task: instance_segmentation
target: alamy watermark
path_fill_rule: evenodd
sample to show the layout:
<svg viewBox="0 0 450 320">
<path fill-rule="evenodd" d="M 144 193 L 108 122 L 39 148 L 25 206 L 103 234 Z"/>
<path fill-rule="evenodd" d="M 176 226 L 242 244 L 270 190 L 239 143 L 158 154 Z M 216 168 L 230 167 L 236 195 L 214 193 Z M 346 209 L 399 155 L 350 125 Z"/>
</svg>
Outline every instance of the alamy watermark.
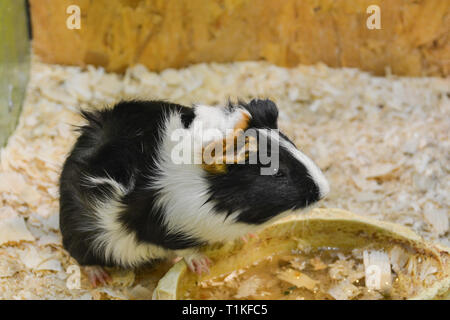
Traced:
<svg viewBox="0 0 450 320">
<path fill-rule="evenodd" d="M 79 6 L 73 4 L 66 7 L 66 13 L 70 15 L 66 20 L 66 27 L 71 30 L 76 29 L 81 29 L 81 10 Z M 366 13 L 371 15 L 366 19 L 366 25 L 368 29 L 372 30 L 377 29 L 381 29 L 381 8 L 377 5 L 374 4 L 367 7 Z"/>
<path fill-rule="evenodd" d="M 81 10 L 79 6 L 77 5 L 69 5 L 66 9 L 66 13 L 70 15 L 69 16 L 66 20 L 66 27 L 69 29 L 81 29 Z"/>
<path fill-rule="evenodd" d="M 272 175 L 277 172 L 279 165 L 279 135 L 278 130 L 256 129 L 228 129 L 224 131 L 212 128 L 204 129 L 201 122 L 194 122 L 192 130 L 177 129 L 173 131 L 170 137 L 172 144 L 170 159 L 175 164 L 201 164 L 205 165 L 240 164 L 261 164 L 260 175 Z"/>
<path fill-rule="evenodd" d="M 69 274 L 69 275 L 66 281 L 66 286 L 69 290 L 80 289 L 81 287 L 81 270 L 79 266 L 77 265 L 70 265 L 65 272 Z"/>
<path fill-rule="evenodd" d="M 367 28 L 371 30 L 376 29 L 381 29 L 381 10 L 379 6 L 377 5 L 371 5 L 367 7 L 366 12 L 366 13 L 371 15 L 367 18 L 366 23 Z"/>
</svg>

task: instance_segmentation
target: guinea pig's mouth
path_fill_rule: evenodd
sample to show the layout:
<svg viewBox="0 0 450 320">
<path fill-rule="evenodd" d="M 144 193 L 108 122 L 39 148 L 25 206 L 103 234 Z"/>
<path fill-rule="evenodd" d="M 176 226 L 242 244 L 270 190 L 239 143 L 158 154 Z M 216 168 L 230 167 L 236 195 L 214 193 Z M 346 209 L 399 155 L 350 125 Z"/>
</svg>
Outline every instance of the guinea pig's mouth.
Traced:
<svg viewBox="0 0 450 320">
<path fill-rule="evenodd" d="M 300 215 L 305 214 L 311 210 L 319 206 L 316 202 L 312 204 L 308 204 L 307 206 L 299 206 L 297 205 L 287 210 L 282 212 L 276 216 L 269 220 L 272 222 L 276 221 L 283 218 L 293 215 Z"/>
</svg>

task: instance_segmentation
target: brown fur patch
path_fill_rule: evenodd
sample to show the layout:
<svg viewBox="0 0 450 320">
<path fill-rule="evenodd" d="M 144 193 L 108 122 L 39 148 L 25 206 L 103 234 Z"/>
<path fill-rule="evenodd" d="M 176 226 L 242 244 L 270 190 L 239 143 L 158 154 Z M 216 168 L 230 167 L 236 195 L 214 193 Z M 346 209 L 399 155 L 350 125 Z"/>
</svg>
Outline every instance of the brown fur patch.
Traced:
<svg viewBox="0 0 450 320">
<path fill-rule="evenodd" d="M 242 135 L 249 125 L 250 117 L 247 113 L 242 112 L 242 119 L 238 121 L 234 128 L 233 133 L 222 140 L 218 141 L 214 141 L 202 149 L 202 168 L 208 172 L 214 174 L 226 173 L 227 154 L 233 149 L 233 163 L 237 163 L 245 158 L 248 159 L 249 155 L 249 137 L 245 137 L 245 142 L 243 147 L 239 148 L 238 143 L 238 137 Z M 216 154 L 216 151 L 220 150 L 222 148 L 222 153 Z M 243 154 L 239 151 L 245 150 Z"/>
</svg>

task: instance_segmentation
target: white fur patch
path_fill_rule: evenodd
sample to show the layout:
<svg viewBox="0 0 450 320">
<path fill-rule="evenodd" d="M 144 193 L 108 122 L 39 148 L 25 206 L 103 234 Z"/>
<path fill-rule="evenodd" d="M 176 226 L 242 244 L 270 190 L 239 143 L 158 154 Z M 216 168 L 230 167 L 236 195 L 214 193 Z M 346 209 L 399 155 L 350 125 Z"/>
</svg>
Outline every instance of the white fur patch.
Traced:
<svg viewBox="0 0 450 320">
<path fill-rule="evenodd" d="M 196 116 L 193 121 L 189 129 L 190 133 L 197 139 L 202 138 L 202 144 L 205 145 L 217 139 L 224 138 L 227 136 L 228 131 L 232 131 L 235 127 L 237 123 L 243 119 L 243 114 L 246 114 L 250 119 L 251 117 L 249 112 L 243 108 L 237 107 L 230 113 L 225 107 L 214 107 L 202 105 L 196 105 L 194 111 Z M 218 133 L 221 137 L 216 137 Z"/>
<path fill-rule="evenodd" d="M 318 186 L 321 200 L 329 193 L 330 189 L 329 183 L 325 177 L 322 172 L 312 160 L 294 146 L 293 144 L 279 136 L 280 145 L 285 148 L 299 161 L 304 165 L 308 172 L 310 176 L 317 186 Z"/>
<path fill-rule="evenodd" d="M 110 184 L 113 188 L 113 196 L 105 200 L 92 203 L 94 218 L 98 221 L 94 228 L 98 232 L 92 242 L 93 248 L 98 255 L 103 255 L 106 261 L 111 261 L 119 265 L 126 267 L 135 266 L 153 259 L 164 257 L 168 255 L 168 251 L 161 247 L 150 244 L 137 243 L 135 232 L 129 232 L 118 219 L 120 214 L 124 208 L 120 202 L 123 197 L 128 191 L 125 187 L 113 179 L 101 177 L 86 177 L 85 180 L 94 186 L 98 184 Z"/>
</svg>

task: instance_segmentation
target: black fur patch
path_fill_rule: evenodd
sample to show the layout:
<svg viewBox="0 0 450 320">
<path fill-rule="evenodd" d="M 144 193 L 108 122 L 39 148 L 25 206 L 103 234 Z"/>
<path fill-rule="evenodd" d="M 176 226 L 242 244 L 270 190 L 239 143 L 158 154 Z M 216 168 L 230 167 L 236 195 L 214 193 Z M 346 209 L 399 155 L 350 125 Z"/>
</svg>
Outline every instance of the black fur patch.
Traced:
<svg viewBox="0 0 450 320">
<path fill-rule="evenodd" d="M 246 104 L 244 103 L 240 103 L 244 108 L 248 110 L 252 117 L 249 126 L 254 128 L 258 128 L 277 129 L 278 127 L 277 120 L 278 122 L 278 109 L 275 103 L 268 99 L 263 100 L 255 99 Z"/>
<path fill-rule="evenodd" d="M 182 111 L 181 116 L 181 120 L 185 129 L 188 129 L 195 118 L 196 115 L 195 114 L 194 108 L 183 108 Z"/>
<path fill-rule="evenodd" d="M 148 177 L 154 177 L 155 152 L 160 140 L 160 125 L 168 112 L 180 112 L 184 117 L 185 127 L 194 117 L 192 109 L 175 104 L 157 101 L 128 101 L 118 103 L 114 108 L 82 113 L 88 124 L 79 129 L 81 134 L 64 165 L 60 180 L 60 226 L 63 238 L 63 245 L 81 265 L 110 265 L 111 261 L 105 261 L 104 257 L 92 251 L 91 242 L 99 231 L 94 228 L 97 224 L 92 215 L 92 201 L 109 198 L 113 193 L 113 187 L 107 183 L 93 186 L 86 182 L 85 176 L 110 178 L 120 183 L 128 189 L 128 193 L 122 200 L 124 208 L 120 218 L 125 228 L 136 232 L 138 241 L 159 245 L 168 249 L 183 249 L 200 245 L 202 241 L 183 234 L 170 235 L 162 222 L 162 211 L 154 209 L 155 193 L 147 189 Z"/>
</svg>

